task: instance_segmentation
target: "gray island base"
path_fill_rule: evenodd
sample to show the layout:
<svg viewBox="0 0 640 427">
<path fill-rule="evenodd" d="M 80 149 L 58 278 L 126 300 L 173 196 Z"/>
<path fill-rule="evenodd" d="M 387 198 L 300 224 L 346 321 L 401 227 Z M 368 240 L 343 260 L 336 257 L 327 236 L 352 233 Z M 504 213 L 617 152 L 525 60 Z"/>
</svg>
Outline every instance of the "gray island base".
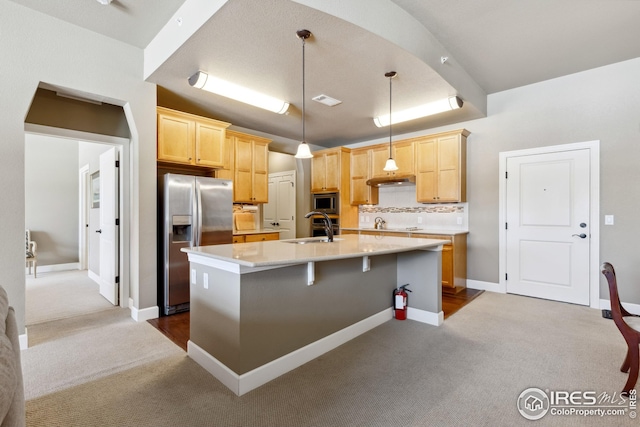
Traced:
<svg viewBox="0 0 640 427">
<path fill-rule="evenodd" d="M 408 284 L 412 292 L 409 296 L 408 319 L 438 326 L 443 322 L 441 295 L 441 260 L 442 240 L 381 236 L 343 235 L 330 243 L 308 242 L 317 238 L 258 242 L 199 247 L 183 250 L 189 257 L 191 274 L 190 299 L 190 339 L 188 343 L 188 355 L 235 393 L 242 395 L 284 374 L 393 318 L 392 298 L 395 287 Z"/>
</svg>

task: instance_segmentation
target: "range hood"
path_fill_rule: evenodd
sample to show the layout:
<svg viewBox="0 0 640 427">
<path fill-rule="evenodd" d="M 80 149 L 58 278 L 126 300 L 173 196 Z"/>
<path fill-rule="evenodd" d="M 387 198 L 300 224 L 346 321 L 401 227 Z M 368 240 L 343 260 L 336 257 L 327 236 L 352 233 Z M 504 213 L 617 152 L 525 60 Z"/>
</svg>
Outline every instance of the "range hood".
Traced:
<svg viewBox="0 0 640 427">
<path fill-rule="evenodd" d="M 372 178 L 366 181 L 366 184 L 373 187 L 389 186 L 394 185 L 398 186 L 407 185 L 415 185 L 415 175 L 406 175 L 404 176 L 388 176 L 384 177 Z"/>
</svg>

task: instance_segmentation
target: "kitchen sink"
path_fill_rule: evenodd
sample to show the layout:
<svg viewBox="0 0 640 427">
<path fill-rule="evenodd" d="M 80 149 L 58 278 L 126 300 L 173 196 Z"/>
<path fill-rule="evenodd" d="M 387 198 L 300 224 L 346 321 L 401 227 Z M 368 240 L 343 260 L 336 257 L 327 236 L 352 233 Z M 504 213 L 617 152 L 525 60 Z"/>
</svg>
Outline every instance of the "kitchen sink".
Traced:
<svg viewBox="0 0 640 427">
<path fill-rule="evenodd" d="M 282 240 L 280 241 L 286 243 L 301 244 L 324 243 L 329 243 L 328 238 L 324 237 L 325 238 L 304 238 L 298 239 Z M 333 238 L 334 242 L 337 241 L 343 240 L 344 239 L 337 238 Z"/>
</svg>

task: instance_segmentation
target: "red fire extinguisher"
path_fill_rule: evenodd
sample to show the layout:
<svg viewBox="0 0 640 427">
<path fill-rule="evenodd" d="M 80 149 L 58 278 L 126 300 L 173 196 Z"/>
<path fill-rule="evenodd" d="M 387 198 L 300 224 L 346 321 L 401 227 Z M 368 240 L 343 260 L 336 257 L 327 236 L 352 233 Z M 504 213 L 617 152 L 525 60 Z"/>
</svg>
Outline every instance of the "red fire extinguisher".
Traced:
<svg viewBox="0 0 640 427">
<path fill-rule="evenodd" d="M 406 320 L 407 316 L 408 294 L 406 293 L 412 291 L 406 288 L 410 284 L 406 284 L 395 289 L 394 292 L 394 310 L 395 318 L 399 320 Z"/>
</svg>

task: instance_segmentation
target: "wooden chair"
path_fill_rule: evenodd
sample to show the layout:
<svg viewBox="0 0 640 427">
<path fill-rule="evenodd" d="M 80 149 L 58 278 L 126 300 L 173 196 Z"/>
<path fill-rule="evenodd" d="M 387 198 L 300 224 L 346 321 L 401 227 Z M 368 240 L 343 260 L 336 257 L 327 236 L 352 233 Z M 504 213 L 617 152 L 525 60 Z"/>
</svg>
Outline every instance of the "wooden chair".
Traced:
<svg viewBox="0 0 640 427">
<path fill-rule="evenodd" d="M 33 265 L 33 270 L 34 278 L 37 278 L 37 243 L 31 239 L 30 230 L 26 228 L 26 265 L 28 268 L 28 274 L 31 274 L 31 268 Z"/>
<path fill-rule="evenodd" d="M 620 369 L 623 372 L 629 372 L 629 376 L 621 394 L 628 396 L 630 390 L 634 388 L 637 382 L 640 366 L 640 316 L 631 314 L 624 309 L 620 302 L 618 291 L 615 271 L 613 267 L 610 263 L 606 262 L 601 265 L 601 272 L 607 279 L 610 293 L 611 309 L 613 320 L 623 336 L 628 346 L 628 350 L 624 361 Z"/>
</svg>

